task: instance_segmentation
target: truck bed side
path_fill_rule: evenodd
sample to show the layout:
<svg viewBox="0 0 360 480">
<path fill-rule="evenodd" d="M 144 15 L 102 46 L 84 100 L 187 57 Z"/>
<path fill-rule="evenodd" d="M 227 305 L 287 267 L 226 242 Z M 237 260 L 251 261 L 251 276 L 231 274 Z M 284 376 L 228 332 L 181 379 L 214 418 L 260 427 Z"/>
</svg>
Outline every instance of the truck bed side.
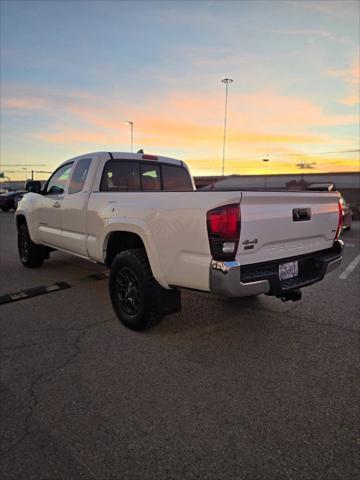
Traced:
<svg viewBox="0 0 360 480">
<path fill-rule="evenodd" d="M 240 203 L 241 192 L 190 192 L 129 192 L 123 193 L 93 192 L 90 197 L 88 208 L 88 238 L 87 247 L 90 258 L 104 263 L 107 240 L 112 231 L 125 231 L 132 232 L 140 236 L 145 246 L 153 273 L 158 282 L 165 287 L 172 285 L 209 291 L 209 267 L 211 260 L 211 255 L 207 233 L 206 214 L 209 209 L 229 203 Z"/>
</svg>

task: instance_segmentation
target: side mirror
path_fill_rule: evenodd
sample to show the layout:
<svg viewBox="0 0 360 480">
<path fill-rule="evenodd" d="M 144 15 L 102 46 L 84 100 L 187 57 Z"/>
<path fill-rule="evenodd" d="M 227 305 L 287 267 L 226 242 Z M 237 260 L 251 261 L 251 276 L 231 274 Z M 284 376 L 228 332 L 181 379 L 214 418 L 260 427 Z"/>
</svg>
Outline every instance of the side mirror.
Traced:
<svg viewBox="0 0 360 480">
<path fill-rule="evenodd" d="M 39 193 L 41 192 L 41 182 L 39 181 L 30 181 L 26 182 L 25 188 L 28 192 Z"/>
<path fill-rule="evenodd" d="M 64 193 L 64 189 L 61 188 L 61 187 L 54 185 L 47 191 L 47 194 L 58 195 L 60 195 Z"/>
</svg>

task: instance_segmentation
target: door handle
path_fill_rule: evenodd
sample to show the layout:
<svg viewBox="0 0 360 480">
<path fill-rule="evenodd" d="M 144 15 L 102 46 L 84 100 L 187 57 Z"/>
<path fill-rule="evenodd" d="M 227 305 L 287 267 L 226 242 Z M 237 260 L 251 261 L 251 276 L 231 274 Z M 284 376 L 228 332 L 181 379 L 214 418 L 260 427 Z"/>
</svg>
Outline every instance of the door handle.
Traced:
<svg viewBox="0 0 360 480">
<path fill-rule="evenodd" d="M 61 207 L 61 203 L 57 201 L 51 205 L 55 208 L 60 208 Z"/>
</svg>

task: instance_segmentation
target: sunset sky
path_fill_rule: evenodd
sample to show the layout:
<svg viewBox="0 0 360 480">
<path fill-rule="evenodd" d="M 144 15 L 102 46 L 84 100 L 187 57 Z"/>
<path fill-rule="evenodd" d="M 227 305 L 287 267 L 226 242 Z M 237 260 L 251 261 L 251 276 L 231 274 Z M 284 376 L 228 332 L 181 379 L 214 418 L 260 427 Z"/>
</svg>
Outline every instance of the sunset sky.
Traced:
<svg viewBox="0 0 360 480">
<path fill-rule="evenodd" d="M 230 76 L 235 82 L 229 86 L 226 155 L 226 173 L 260 174 L 301 172 L 300 165 L 305 166 L 305 172 L 354 171 L 359 169 L 359 1 L 110 1 L 11 1 L 1 0 L 1 170 L 12 179 L 26 178 L 30 169 L 51 171 L 63 160 L 82 153 L 101 150 L 130 151 L 130 128 L 123 122 L 134 121 L 134 149 L 185 159 L 194 175 L 221 174 L 225 88 L 220 79 Z M 266 165 L 262 160 L 266 155 L 270 160 Z M 38 174 L 36 178 L 45 178 L 47 174 Z"/>
</svg>

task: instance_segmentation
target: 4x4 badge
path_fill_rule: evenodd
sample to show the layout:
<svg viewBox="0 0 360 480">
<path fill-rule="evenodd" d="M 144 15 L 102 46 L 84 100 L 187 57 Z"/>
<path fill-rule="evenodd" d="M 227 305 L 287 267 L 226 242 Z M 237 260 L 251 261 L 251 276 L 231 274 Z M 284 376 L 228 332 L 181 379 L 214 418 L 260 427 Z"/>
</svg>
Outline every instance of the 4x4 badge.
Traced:
<svg viewBox="0 0 360 480">
<path fill-rule="evenodd" d="M 256 238 L 252 240 L 248 240 L 248 239 L 243 242 L 242 244 L 245 245 L 256 244 L 258 243 L 258 239 Z"/>
</svg>

